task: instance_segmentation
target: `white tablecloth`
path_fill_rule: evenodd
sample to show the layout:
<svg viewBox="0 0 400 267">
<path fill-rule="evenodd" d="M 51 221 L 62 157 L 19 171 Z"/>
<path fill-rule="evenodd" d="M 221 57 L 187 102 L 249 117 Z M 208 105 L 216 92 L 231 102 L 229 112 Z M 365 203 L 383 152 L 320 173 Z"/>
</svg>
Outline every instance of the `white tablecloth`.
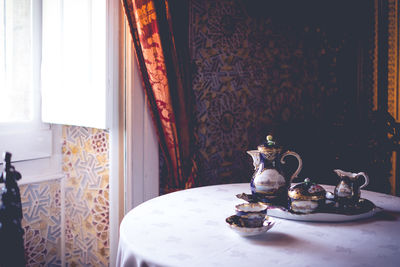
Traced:
<svg viewBox="0 0 400 267">
<path fill-rule="evenodd" d="M 131 210 L 124 218 L 120 226 L 120 237 L 117 261 L 117 266 L 220 266 L 325 266 L 386 266 L 400 266 L 400 198 L 362 190 L 362 197 L 372 201 L 385 210 L 371 218 L 359 221 L 335 223 L 305 222 L 293 221 L 275 218 L 277 224 L 269 231 L 263 235 L 251 237 L 240 237 L 226 225 L 225 218 L 234 214 L 234 205 L 245 202 L 234 196 L 243 192 L 250 193 L 249 184 L 229 184 L 191 189 L 168 194 L 148 201 Z M 323 186 L 331 192 L 333 187 Z"/>
</svg>

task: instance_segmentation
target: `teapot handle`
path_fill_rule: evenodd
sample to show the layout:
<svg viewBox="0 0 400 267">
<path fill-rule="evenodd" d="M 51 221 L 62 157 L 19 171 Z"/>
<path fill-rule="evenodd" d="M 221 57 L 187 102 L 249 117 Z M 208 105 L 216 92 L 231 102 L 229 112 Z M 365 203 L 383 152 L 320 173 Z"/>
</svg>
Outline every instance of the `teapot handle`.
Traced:
<svg viewBox="0 0 400 267">
<path fill-rule="evenodd" d="M 296 171 L 293 174 L 290 179 L 290 183 L 291 183 L 293 179 L 297 177 L 300 172 L 302 168 L 302 160 L 300 156 L 296 153 L 292 151 L 288 151 L 284 153 L 281 158 L 281 163 L 284 164 L 286 163 L 284 159 L 285 157 L 290 155 L 296 157 L 296 158 L 298 161 L 298 167 Z"/>
<path fill-rule="evenodd" d="M 360 186 L 360 189 L 363 188 L 369 184 L 369 178 L 367 174 L 363 172 L 360 172 L 356 175 L 359 176 L 363 176 L 365 180 L 364 184 Z"/>
</svg>

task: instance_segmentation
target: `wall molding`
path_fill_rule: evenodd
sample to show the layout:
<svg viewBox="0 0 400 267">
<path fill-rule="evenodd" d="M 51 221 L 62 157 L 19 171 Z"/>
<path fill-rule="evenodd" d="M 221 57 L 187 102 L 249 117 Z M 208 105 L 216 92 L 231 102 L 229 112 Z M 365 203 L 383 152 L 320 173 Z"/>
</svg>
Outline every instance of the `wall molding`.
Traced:
<svg viewBox="0 0 400 267">
<path fill-rule="evenodd" d="M 388 23 L 388 60 L 387 64 L 388 72 L 387 77 L 388 81 L 387 106 L 388 111 L 392 116 L 396 122 L 400 122 L 400 89 L 399 84 L 400 76 L 399 68 L 400 64 L 399 51 L 400 48 L 399 43 L 400 36 L 399 9 L 399 0 L 388 0 L 388 13 L 387 17 Z M 396 177 L 399 171 L 399 160 L 396 150 L 392 154 L 392 169 L 390 182 L 391 184 L 391 193 L 395 195 L 399 189 L 399 178 Z"/>
<path fill-rule="evenodd" d="M 399 70 L 398 72 L 399 64 L 399 14 L 398 16 L 399 8 L 399 0 L 389 0 L 388 17 L 388 111 L 398 123 L 400 118 L 399 109 Z"/>
<path fill-rule="evenodd" d="M 125 87 L 125 104 L 126 108 L 125 113 L 125 147 L 126 151 L 125 166 L 125 180 L 124 184 L 125 188 L 125 214 L 136 206 L 146 201 L 159 195 L 159 150 L 157 137 L 151 117 L 150 112 L 144 92 L 133 46 L 130 32 L 126 20 L 124 24 L 125 34 L 125 56 L 124 71 L 125 75 L 124 79 Z"/>
<path fill-rule="evenodd" d="M 62 179 L 66 176 L 65 175 L 63 172 L 57 172 L 53 173 L 50 173 L 42 175 L 23 176 L 21 180 L 17 183 L 20 185 L 23 185 L 41 183 L 47 181 Z"/>
<path fill-rule="evenodd" d="M 120 43 L 122 39 L 121 21 L 122 11 L 122 6 L 120 1 L 116 0 L 107 1 L 107 15 L 108 19 L 107 30 L 108 49 L 107 50 L 107 60 L 108 94 L 109 104 L 108 123 L 110 131 L 109 140 L 109 159 L 110 163 L 109 176 L 109 246 L 110 250 L 109 259 L 109 266 L 115 266 L 117 256 L 119 237 L 119 227 L 121 214 L 121 207 L 120 196 L 122 193 L 120 190 L 124 175 L 121 165 L 124 153 L 123 148 L 121 148 L 121 133 L 124 130 L 121 124 L 121 100 L 121 92 L 122 85 L 120 80 L 121 64 L 120 59 L 122 51 L 120 51 Z"/>
</svg>

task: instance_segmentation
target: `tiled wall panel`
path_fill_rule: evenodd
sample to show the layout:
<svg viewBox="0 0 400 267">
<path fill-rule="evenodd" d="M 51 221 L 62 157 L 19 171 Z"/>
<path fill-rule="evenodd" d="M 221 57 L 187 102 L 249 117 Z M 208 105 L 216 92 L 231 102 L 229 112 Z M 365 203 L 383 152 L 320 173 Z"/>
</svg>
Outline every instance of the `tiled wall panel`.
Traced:
<svg viewBox="0 0 400 267">
<path fill-rule="evenodd" d="M 109 256 L 109 222 L 108 218 L 109 214 L 109 169 L 108 146 L 108 133 L 102 130 L 80 127 L 71 127 L 63 127 L 63 170 L 66 176 L 65 193 L 65 201 L 66 251 L 65 258 L 67 266 L 108 266 Z"/>
<path fill-rule="evenodd" d="M 25 232 L 24 238 L 25 246 L 25 251 L 27 266 L 61 266 L 61 186 L 61 179 L 25 185 L 20 186 L 21 199 L 23 214 L 22 226 Z"/>
<path fill-rule="evenodd" d="M 63 126 L 63 142 L 62 149 L 64 178 L 24 185 L 20 186 L 23 215 L 22 225 L 25 232 L 24 238 L 27 266 L 62 266 L 63 260 L 66 266 L 109 266 L 109 138 L 108 132 L 102 130 L 70 126 Z M 65 212 L 64 221 L 62 221 L 61 212 Z M 64 250 L 61 242 L 65 242 Z"/>
</svg>

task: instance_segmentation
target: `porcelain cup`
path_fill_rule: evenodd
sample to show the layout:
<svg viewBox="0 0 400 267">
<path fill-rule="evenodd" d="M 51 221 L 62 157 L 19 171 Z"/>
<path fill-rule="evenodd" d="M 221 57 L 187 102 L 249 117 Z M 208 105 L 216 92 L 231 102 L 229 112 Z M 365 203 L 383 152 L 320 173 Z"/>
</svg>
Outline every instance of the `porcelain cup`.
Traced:
<svg viewBox="0 0 400 267">
<path fill-rule="evenodd" d="M 244 203 L 235 206 L 236 214 L 236 215 L 240 217 L 240 221 L 243 227 L 262 227 L 265 220 L 266 219 L 267 211 L 268 206 L 264 204 L 260 203 Z"/>
</svg>

